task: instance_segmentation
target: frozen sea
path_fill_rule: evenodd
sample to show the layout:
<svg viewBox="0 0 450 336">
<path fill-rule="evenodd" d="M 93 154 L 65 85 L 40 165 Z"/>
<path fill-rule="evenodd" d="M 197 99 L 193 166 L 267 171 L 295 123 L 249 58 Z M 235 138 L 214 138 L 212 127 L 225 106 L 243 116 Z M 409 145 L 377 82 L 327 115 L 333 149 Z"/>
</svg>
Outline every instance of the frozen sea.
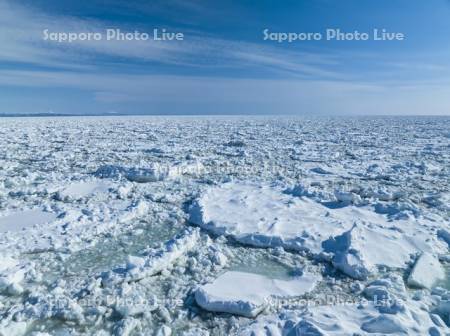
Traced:
<svg viewBox="0 0 450 336">
<path fill-rule="evenodd" d="M 151 117 L 133 117 L 74 117 L 0 118 L 0 335 L 301 335 L 450 335 L 450 117 Z"/>
</svg>

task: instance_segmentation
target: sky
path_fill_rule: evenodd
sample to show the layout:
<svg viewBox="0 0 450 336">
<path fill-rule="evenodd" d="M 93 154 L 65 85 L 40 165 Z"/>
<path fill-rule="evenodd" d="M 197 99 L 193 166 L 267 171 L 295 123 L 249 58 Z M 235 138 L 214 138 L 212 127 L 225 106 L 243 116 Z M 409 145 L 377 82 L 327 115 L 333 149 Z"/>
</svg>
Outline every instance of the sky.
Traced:
<svg viewBox="0 0 450 336">
<path fill-rule="evenodd" d="M 343 1 L 321 0 L 261 0 L 257 1 L 181 0 L 89 0 L 0 0 L 0 114 L 149 114 L 162 115 L 181 114 L 194 115 L 198 114 L 343 115 L 450 115 L 450 0 L 349 0 Z M 46 39 L 44 32 L 53 33 L 100 33 L 101 40 L 62 42 Z M 280 33 L 322 33 L 322 40 L 281 42 L 265 38 L 264 30 L 275 36 Z M 150 40 L 106 40 L 106 29 L 118 29 L 123 33 L 136 31 L 149 34 Z M 325 38 L 328 29 L 349 33 L 355 32 L 368 33 L 367 41 L 338 41 Z M 372 38 L 374 29 L 403 34 L 405 39 L 376 41 Z M 158 32 L 183 33 L 183 40 L 157 41 L 152 39 L 155 28 Z"/>
</svg>

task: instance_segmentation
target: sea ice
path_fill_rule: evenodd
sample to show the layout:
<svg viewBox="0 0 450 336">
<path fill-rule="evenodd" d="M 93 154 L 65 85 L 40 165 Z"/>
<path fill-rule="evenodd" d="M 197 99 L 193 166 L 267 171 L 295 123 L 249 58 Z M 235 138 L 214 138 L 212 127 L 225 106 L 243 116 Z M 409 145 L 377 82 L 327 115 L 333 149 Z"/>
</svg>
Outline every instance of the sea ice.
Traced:
<svg viewBox="0 0 450 336">
<path fill-rule="evenodd" d="M 53 213 L 44 211 L 37 209 L 31 210 L 26 210 L 19 212 L 14 213 L 4 216 L 0 217 L 0 232 L 15 232 L 35 226 L 40 226 L 53 221 L 56 219 L 56 215 Z"/>
<path fill-rule="evenodd" d="M 445 271 L 440 263 L 438 258 L 428 253 L 424 253 L 420 255 L 413 268 L 408 278 L 408 285 L 413 287 L 426 288 L 431 289 L 434 284 L 440 280 L 445 279 Z"/>
<path fill-rule="evenodd" d="M 61 199 L 72 199 L 76 200 L 79 199 L 96 194 L 107 193 L 112 186 L 100 180 L 96 181 L 93 181 L 77 182 L 70 185 L 58 193 L 58 197 Z"/>
<path fill-rule="evenodd" d="M 176 260 L 186 255 L 186 253 L 195 247 L 200 238 L 200 229 L 191 227 L 186 229 L 172 239 L 168 241 L 160 248 L 151 249 L 142 256 L 129 256 L 128 261 L 124 269 L 121 268 L 109 273 L 104 274 L 104 283 L 114 282 L 113 283 L 126 281 L 128 282 L 137 281 L 146 277 L 152 276 L 168 268 Z"/>
<path fill-rule="evenodd" d="M 247 317 L 254 317 L 264 310 L 269 303 L 271 298 L 279 298 L 300 296 L 312 290 L 320 278 L 315 275 L 304 275 L 288 280 L 273 279 L 262 275 L 242 272 L 228 271 L 220 276 L 211 283 L 203 286 L 198 289 L 195 294 L 196 302 L 203 308 L 209 311 L 216 312 L 222 312 L 240 315 Z"/>
<path fill-rule="evenodd" d="M 286 335 L 304 335 L 319 336 L 324 335 L 337 336 L 360 335 L 446 335 L 448 328 L 439 316 L 429 312 L 430 305 L 420 301 L 414 301 L 409 298 L 401 277 L 393 275 L 386 278 L 376 280 L 369 284 L 365 291 L 368 301 L 351 300 L 336 304 L 312 305 L 304 310 L 290 310 L 282 311 L 278 314 L 262 316 L 247 326 L 240 329 L 238 334 L 243 336 L 260 335 L 269 335 L 273 336 Z"/>
<path fill-rule="evenodd" d="M 99 167 L 95 173 L 96 176 L 102 178 L 114 178 L 116 179 L 123 175 L 128 180 L 134 182 L 143 183 L 156 182 L 168 179 L 175 179 L 185 175 L 198 176 L 205 170 L 201 162 L 195 161 L 193 162 L 178 162 L 170 165 L 157 163 L 153 163 L 147 166 L 130 168 L 108 165 Z"/>
<path fill-rule="evenodd" d="M 329 217 L 329 210 L 311 199 L 294 197 L 267 186 L 261 186 L 253 184 L 228 183 L 209 189 L 190 207 L 190 221 L 217 234 L 231 235 L 236 240 L 245 244 L 261 247 L 275 247 L 280 246 L 294 250 L 309 250 L 320 253 L 322 240 L 337 234 L 347 228 L 351 227 L 351 223 L 344 223 L 336 221 Z"/>
<path fill-rule="evenodd" d="M 261 247 L 282 247 L 292 250 L 304 250 L 317 254 L 325 252 L 331 255 L 333 266 L 355 279 L 365 279 L 380 266 L 405 269 L 412 256 L 419 252 L 445 252 L 446 248 L 433 231 L 434 223 L 421 219 L 409 218 L 390 221 L 386 215 L 377 213 L 369 207 L 351 205 L 350 202 L 336 208 L 328 207 L 305 196 L 297 197 L 282 192 L 273 187 L 244 183 L 231 182 L 209 188 L 194 202 L 190 209 L 190 221 L 216 234 L 230 236 L 240 243 Z"/>
<path fill-rule="evenodd" d="M 381 265 L 396 268 L 406 268 L 406 264 L 410 259 L 412 254 L 418 251 L 417 247 L 406 237 L 398 231 L 381 228 L 367 227 L 360 224 L 354 226 L 351 230 L 345 232 L 341 235 L 331 238 L 323 242 L 323 246 L 325 251 L 334 255 L 332 261 L 333 265 L 344 273 L 355 279 L 365 279 L 374 271 L 377 265 Z M 391 251 L 396 251 L 396 253 L 391 253 Z"/>
<path fill-rule="evenodd" d="M 430 290 L 404 287 L 415 258 L 426 253 L 437 257 L 448 273 L 450 236 L 449 203 L 449 118 L 381 118 L 163 117 L 137 117 L 75 118 L 2 118 L 0 130 L 0 282 L 0 335 L 141 334 L 205 335 L 356 335 L 447 335 L 450 326 L 449 279 L 433 284 Z M 273 298 L 269 293 L 289 290 L 280 281 L 294 281 L 299 269 L 324 276 L 315 288 L 300 297 L 272 301 L 254 320 L 228 314 L 208 313 L 196 304 L 195 291 L 210 287 L 227 272 L 257 273 L 259 288 L 256 296 L 266 293 L 269 302 Z M 231 290 L 247 289 L 228 303 L 255 292 L 252 282 L 226 283 Z M 215 234 L 206 234 L 186 231 L 188 220 Z M 423 284 L 436 274 L 416 270 Z M 321 297 L 329 295 L 338 300 L 320 304 Z"/>
<path fill-rule="evenodd" d="M 0 322 L 0 336 L 20 336 L 25 335 L 25 334 L 27 330 L 27 323 L 25 322 L 19 322 L 3 320 L 1 321 Z"/>
<path fill-rule="evenodd" d="M 0 252 L 0 294 L 3 293 L 9 294 L 11 295 L 20 294 L 23 290 L 21 283 L 24 279 L 26 274 L 33 267 L 32 263 L 24 261 L 19 261 L 11 256 L 4 253 Z"/>
</svg>

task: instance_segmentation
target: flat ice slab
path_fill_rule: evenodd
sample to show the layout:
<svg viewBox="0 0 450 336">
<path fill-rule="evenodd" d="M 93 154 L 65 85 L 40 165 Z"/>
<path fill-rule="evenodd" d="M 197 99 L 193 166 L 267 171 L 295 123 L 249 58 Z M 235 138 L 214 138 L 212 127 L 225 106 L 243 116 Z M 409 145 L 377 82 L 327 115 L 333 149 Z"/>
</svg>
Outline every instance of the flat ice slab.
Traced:
<svg viewBox="0 0 450 336">
<path fill-rule="evenodd" d="M 217 278 L 213 283 L 207 284 L 198 289 L 195 294 L 196 301 L 200 306 L 206 310 L 214 312 L 222 312 L 245 316 L 246 317 L 254 317 L 264 310 L 270 302 L 271 297 L 290 297 L 302 295 L 312 290 L 315 286 L 320 277 L 312 275 L 306 275 L 289 280 L 284 280 L 272 279 L 262 275 L 233 271 L 229 271 Z"/>
<path fill-rule="evenodd" d="M 394 268 L 404 268 L 412 255 L 419 250 L 412 240 L 403 233 L 381 227 L 368 227 L 360 223 L 341 235 L 326 240 L 322 245 L 325 251 L 333 254 L 332 263 L 339 270 L 353 278 L 363 280 L 367 278 L 375 269 L 376 265 L 383 265 Z"/>
<path fill-rule="evenodd" d="M 369 206 L 357 206 L 349 204 L 339 207 L 327 206 L 308 197 L 299 197 L 284 193 L 276 188 L 247 183 L 238 184 L 233 182 L 209 188 L 193 204 L 190 209 L 190 221 L 216 234 L 229 236 L 243 244 L 261 247 L 281 247 L 292 250 L 305 250 L 314 254 L 327 253 L 335 267 L 351 277 L 363 280 L 377 270 L 377 266 L 386 266 L 392 268 L 406 268 L 410 258 L 418 252 L 441 253 L 447 251 L 444 241 L 440 240 L 433 229 L 436 224 L 425 219 L 408 217 L 391 221 L 386 215 L 378 213 Z"/>
<path fill-rule="evenodd" d="M 19 212 L 14 213 L 6 216 L 0 217 L 0 232 L 16 232 L 37 225 L 42 225 L 51 222 L 56 219 L 56 215 L 53 213 L 47 212 L 37 209 L 33 210 L 27 210 Z"/>
<path fill-rule="evenodd" d="M 237 240 L 245 244 L 262 247 L 272 247 L 281 246 L 295 250 L 312 250 L 318 253 L 321 249 L 320 244 L 322 240 L 338 234 L 346 229 L 350 229 L 351 225 L 343 226 L 340 222 L 328 217 L 329 212 L 327 208 L 309 198 L 300 198 L 285 194 L 273 188 L 251 184 L 228 183 L 219 187 L 215 187 L 208 190 L 192 205 L 190 213 L 190 221 L 217 234 L 231 235 Z"/>
<path fill-rule="evenodd" d="M 64 198 L 79 199 L 92 195 L 99 193 L 105 193 L 109 191 L 110 185 L 100 180 L 100 181 L 77 182 L 70 185 L 61 191 L 59 193 L 60 198 Z"/>
<path fill-rule="evenodd" d="M 431 289 L 432 287 L 437 281 L 445 279 L 445 273 L 444 269 L 436 257 L 428 253 L 423 253 L 418 259 L 415 264 L 411 273 L 408 278 L 408 285 L 413 287 L 426 288 Z"/>
</svg>

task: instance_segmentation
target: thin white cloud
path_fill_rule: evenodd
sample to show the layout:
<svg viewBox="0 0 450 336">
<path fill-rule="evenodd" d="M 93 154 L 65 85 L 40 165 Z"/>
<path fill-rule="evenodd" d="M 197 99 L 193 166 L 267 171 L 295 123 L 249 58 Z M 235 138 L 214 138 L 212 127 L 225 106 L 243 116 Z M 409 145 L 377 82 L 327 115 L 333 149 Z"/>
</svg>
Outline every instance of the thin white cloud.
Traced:
<svg viewBox="0 0 450 336">
<path fill-rule="evenodd" d="M 92 20 L 83 20 L 71 17 L 58 17 L 50 16 L 30 8 L 19 6 L 6 0 L 0 0 L 0 23 L 2 30 L 0 37 L 0 42 L 2 46 L 0 50 L 0 60 L 14 62 L 20 62 L 46 66 L 63 67 L 77 66 L 93 58 L 94 54 L 100 54 L 130 58 L 138 58 L 150 60 L 170 60 L 168 56 L 172 53 L 176 53 L 179 47 L 173 43 L 146 43 L 138 41 L 121 42 L 117 41 L 80 41 L 69 43 L 59 43 L 52 41 L 43 41 L 45 28 L 50 32 L 104 32 L 109 26 L 104 23 Z"/>
<path fill-rule="evenodd" d="M 119 61 L 122 73 L 127 71 L 127 65 L 135 66 L 135 62 L 150 62 L 175 66 L 184 66 L 193 68 L 230 69 L 245 71 L 249 69 L 255 69 L 264 77 L 276 73 L 285 78 L 293 78 L 359 80 L 367 76 L 367 68 L 365 74 L 354 70 L 350 73 L 343 64 L 350 62 L 376 65 L 376 55 L 356 53 L 311 53 L 301 52 L 271 44 L 262 44 L 226 40 L 194 31 L 187 32 L 185 40 L 177 42 L 139 41 L 80 41 L 69 43 L 62 43 L 43 41 L 43 30 L 48 28 L 50 32 L 103 32 L 108 28 L 119 28 L 125 31 L 132 31 L 134 27 L 118 27 L 111 23 L 94 20 L 84 20 L 72 17 L 51 16 L 32 8 L 22 6 L 9 0 L 0 0 L 0 24 L 2 28 L 0 35 L 0 61 L 25 63 L 48 67 L 92 70 Z M 419 67 L 417 61 L 385 60 L 383 67 L 375 66 L 371 74 L 375 80 L 383 76 L 389 78 L 397 71 L 409 71 L 414 74 L 413 70 L 428 71 L 427 76 L 441 77 L 445 66 L 441 64 L 432 64 L 423 61 Z M 195 8 L 200 4 L 195 1 L 188 3 Z M 101 56 L 116 57 L 112 60 Z M 145 69 L 152 70 L 151 65 Z M 177 0 L 173 3 L 179 5 Z"/>
<path fill-rule="evenodd" d="M 322 69 L 324 64 L 332 62 L 332 57 L 326 56 L 282 51 L 272 46 L 262 46 L 258 44 L 225 40 L 211 36 L 206 36 L 194 31 L 186 33 L 185 40 L 176 42 L 140 41 L 78 41 L 70 43 L 60 43 L 43 40 L 43 32 L 46 28 L 51 32 L 102 32 L 111 27 L 127 31 L 134 30 L 130 27 L 122 27 L 112 26 L 111 23 L 67 17 L 58 17 L 50 16 L 31 8 L 23 7 L 6 0 L 0 0 L 0 23 L 4 28 L 0 36 L 0 42 L 2 46 L 0 53 L 0 60 L 14 62 L 28 63 L 45 66 L 62 67 L 78 67 L 88 64 L 102 65 L 98 58 L 94 59 L 97 55 L 119 57 L 125 60 L 154 62 L 172 65 L 181 65 L 193 67 L 239 67 L 258 66 L 268 71 L 288 71 L 293 76 L 339 76 L 331 71 Z"/>
<path fill-rule="evenodd" d="M 111 28 L 110 23 L 69 17 L 56 17 L 19 5 L 8 0 L 0 0 L 0 23 L 3 29 L 0 33 L 0 61 L 37 65 L 53 70 L 20 70 L 16 69 L 0 70 L 0 87 L 35 88 L 41 90 L 59 88 L 73 89 L 91 94 L 96 103 L 107 105 L 134 103 L 192 104 L 198 106 L 206 104 L 227 106 L 235 104 L 254 108 L 256 113 L 261 108 L 272 108 L 274 112 L 286 113 L 307 112 L 363 114 L 450 114 L 450 84 L 438 76 L 425 81 L 420 79 L 404 81 L 399 79 L 393 80 L 394 72 L 384 79 L 379 76 L 374 80 L 365 77 L 367 73 L 349 74 L 341 64 L 359 55 L 329 55 L 290 51 L 270 45 L 225 40 L 212 36 L 205 36 L 193 31 L 183 42 L 158 43 L 150 41 L 131 41 L 127 42 L 95 41 L 66 44 L 49 43 L 42 40 L 42 30 L 47 29 L 57 32 L 96 32 Z M 216 68 L 239 70 L 255 69 L 266 78 L 234 78 L 195 76 L 180 76 L 136 74 L 136 62 L 150 62 L 187 67 Z M 111 71 L 110 61 L 98 55 L 123 59 L 116 71 Z M 407 69 L 413 65 L 409 62 L 397 63 L 393 62 L 386 71 L 398 68 Z M 425 70 L 443 72 L 430 64 Z M 274 72 L 278 79 L 269 79 Z M 135 66 L 127 68 L 127 62 Z M 131 27 L 116 27 L 125 30 Z"/>
</svg>

